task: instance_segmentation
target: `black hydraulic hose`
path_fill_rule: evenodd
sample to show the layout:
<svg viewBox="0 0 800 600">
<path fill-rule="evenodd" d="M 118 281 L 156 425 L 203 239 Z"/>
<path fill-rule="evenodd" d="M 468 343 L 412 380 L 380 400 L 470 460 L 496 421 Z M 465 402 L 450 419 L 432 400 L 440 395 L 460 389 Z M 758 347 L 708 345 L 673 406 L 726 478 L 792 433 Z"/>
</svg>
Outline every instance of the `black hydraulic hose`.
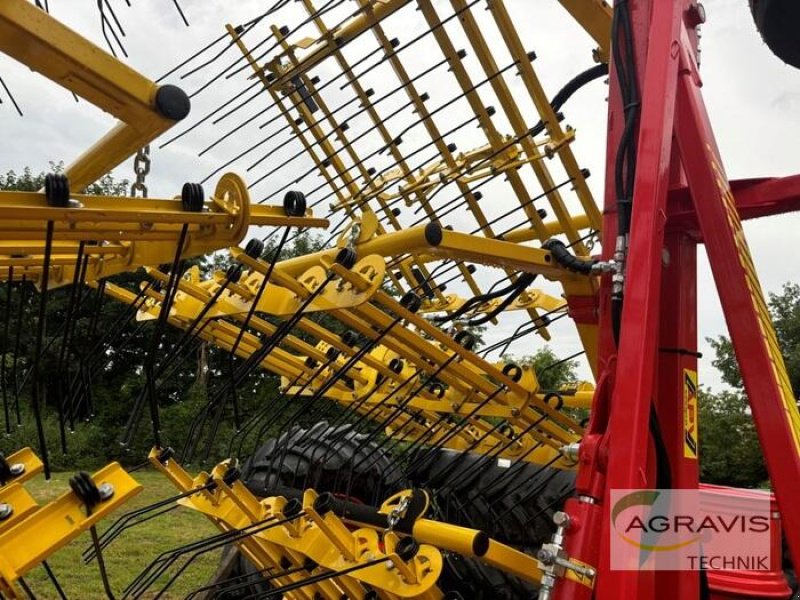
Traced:
<svg viewBox="0 0 800 600">
<path fill-rule="evenodd" d="M 535 279 L 537 275 L 529 273 L 523 273 L 515 283 L 515 288 L 500 304 L 489 312 L 468 322 L 469 327 L 482 325 L 492 320 L 502 312 L 516 300 Z"/>
<path fill-rule="evenodd" d="M 587 84 L 601 77 L 608 75 L 609 71 L 607 63 L 600 63 L 580 73 L 563 86 L 561 90 L 554 96 L 550 103 L 553 110 L 558 112 L 568 99 L 581 88 Z M 535 136 L 543 132 L 546 127 L 545 122 L 540 120 L 531 130 L 531 135 Z"/>
<path fill-rule="evenodd" d="M 564 243 L 556 239 L 552 238 L 543 243 L 542 247 L 550 252 L 553 259 L 559 265 L 573 272 L 584 275 L 590 275 L 596 261 L 592 259 L 582 259 L 572 254 Z"/>
<path fill-rule="evenodd" d="M 495 291 L 477 295 L 467 301 L 457 310 L 450 314 L 431 318 L 432 321 L 438 324 L 444 323 L 458 318 L 470 310 L 479 305 L 489 301 L 506 295 L 515 291 L 516 281 L 507 286 Z"/>
</svg>

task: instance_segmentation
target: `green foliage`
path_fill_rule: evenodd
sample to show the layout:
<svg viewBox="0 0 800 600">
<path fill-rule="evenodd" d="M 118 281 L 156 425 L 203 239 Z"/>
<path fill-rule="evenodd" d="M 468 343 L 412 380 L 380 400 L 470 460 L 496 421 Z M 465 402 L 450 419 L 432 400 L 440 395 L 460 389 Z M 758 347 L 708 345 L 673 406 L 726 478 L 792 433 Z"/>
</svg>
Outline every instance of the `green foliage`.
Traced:
<svg viewBox="0 0 800 600">
<path fill-rule="evenodd" d="M 36 192 L 44 187 L 44 181 L 47 173 L 41 172 L 35 175 L 30 167 L 25 167 L 22 173 L 18 174 L 11 169 L 5 174 L 0 174 L 0 190 Z M 110 172 L 81 192 L 87 194 L 113 196 L 122 196 L 127 194 L 130 185 L 127 179 L 117 181 Z M 54 163 L 50 161 L 50 172 L 61 173 L 64 169 L 63 162 Z"/>
<path fill-rule="evenodd" d="M 770 293 L 768 304 L 780 348 L 782 352 L 795 396 L 800 396 L 800 284 L 792 283 L 785 283 L 780 294 Z M 712 364 L 721 372 L 723 381 L 736 389 L 744 389 L 731 340 L 726 336 L 720 336 L 715 339 L 708 339 L 715 351 L 716 357 Z"/>
<path fill-rule="evenodd" d="M 721 373 L 723 381 L 735 389 L 731 392 L 711 393 L 706 391 L 699 396 L 701 468 L 703 480 L 712 483 L 749 487 L 760 486 L 767 478 L 766 470 L 731 340 L 726 336 L 720 336 L 709 340 L 716 354 L 713 364 Z M 795 396 L 800 395 L 800 284 L 786 283 L 779 294 L 770 294 L 768 303 L 770 312 Z"/>
<path fill-rule="evenodd" d="M 532 355 L 528 355 L 512 361 L 518 364 L 532 366 L 538 378 L 540 389 L 545 390 L 557 390 L 565 385 L 576 382 L 578 378 L 576 369 L 579 364 L 574 360 L 561 361 L 548 345 L 538 350 Z"/>
<path fill-rule="evenodd" d="M 768 477 L 753 422 L 745 395 L 735 392 L 710 393 L 702 389 L 698 399 L 700 429 L 699 433 L 701 478 L 702 482 L 739 487 L 755 487 L 761 485 Z"/>
</svg>

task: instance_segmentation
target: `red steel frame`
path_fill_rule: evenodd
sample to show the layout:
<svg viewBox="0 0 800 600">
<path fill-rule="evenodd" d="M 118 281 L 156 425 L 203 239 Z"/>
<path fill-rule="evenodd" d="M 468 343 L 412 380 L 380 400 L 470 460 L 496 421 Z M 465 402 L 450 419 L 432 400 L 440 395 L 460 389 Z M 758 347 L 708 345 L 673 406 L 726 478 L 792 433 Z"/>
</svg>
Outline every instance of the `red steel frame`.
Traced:
<svg viewBox="0 0 800 600">
<path fill-rule="evenodd" d="M 700 92 L 702 82 L 696 67 L 698 17 L 689 0 L 625 0 L 630 6 L 639 86 L 642 92 L 636 178 L 619 349 L 612 338 L 610 311 L 610 278 L 604 277 L 600 293 L 600 368 L 592 418 L 581 446 L 576 498 L 568 500 L 565 510 L 572 520 L 564 542 L 569 557 L 598 568 L 595 591 L 563 577 L 554 588 L 554 600 L 608 600 L 620 598 L 692 599 L 700 596 L 699 576 L 693 572 L 614 571 L 610 569 L 608 500 L 611 489 L 655 488 L 655 459 L 648 423 L 650 404 L 654 401 L 669 454 L 673 487 L 690 489 L 698 487 L 698 460 L 684 457 L 684 372 L 697 369 L 696 278 L 696 243 L 705 244 L 783 521 L 792 555 L 800 557 L 800 419 L 739 220 L 800 209 L 800 179 L 796 177 L 735 182 L 731 192 Z M 617 228 L 613 170 L 616 150 L 625 121 L 613 64 L 610 76 L 608 144 L 604 220 L 604 260 L 612 259 Z"/>
</svg>

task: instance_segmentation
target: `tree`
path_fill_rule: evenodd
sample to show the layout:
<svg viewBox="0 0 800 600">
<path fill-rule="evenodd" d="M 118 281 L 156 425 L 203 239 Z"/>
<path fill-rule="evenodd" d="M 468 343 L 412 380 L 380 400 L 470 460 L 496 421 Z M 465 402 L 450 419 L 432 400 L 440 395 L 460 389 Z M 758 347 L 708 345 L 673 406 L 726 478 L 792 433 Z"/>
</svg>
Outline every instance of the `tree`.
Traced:
<svg viewBox="0 0 800 600">
<path fill-rule="evenodd" d="M 578 362 L 574 360 L 560 360 L 549 346 L 544 346 L 531 355 L 524 356 L 513 361 L 519 364 L 532 366 L 539 382 L 540 390 L 557 390 L 566 384 L 574 383 L 578 380 L 577 371 Z"/>
<path fill-rule="evenodd" d="M 763 484 L 768 477 L 731 340 L 726 335 L 709 340 L 716 353 L 712 363 L 721 373 L 723 381 L 734 389 L 730 391 L 715 393 L 703 390 L 699 397 L 701 477 L 706 482 L 727 485 L 753 487 Z M 780 348 L 784 357 L 789 377 L 795 396 L 800 392 L 800 284 L 786 283 L 779 294 L 770 293 L 768 304 Z"/>
<path fill-rule="evenodd" d="M 30 167 L 25 167 L 21 175 L 12 170 L 0 175 L 0 190 L 33 192 L 43 189 L 46 172 L 40 172 L 35 175 Z M 100 178 L 81 193 L 94 195 L 121 196 L 126 194 L 130 184 L 127 179 L 118 180 L 110 173 Z M 63 162 L 54 163 L 50 161 L 50 173 L 62 173 L 64 169 Z"/>
<path fill-rule="evenodd" d="M 780 294 L 770 293 L 768 304 L 780 348 L 783 355 L 795 397 L 800 396 L 800 284 L 794 283 L 785 283 Z M 721 373 L 724 382 L 739 390 L 744 389 L 731 340 L 726 336 L 720 336 L 715 339 L 708 339 L 717 354 L 713 364 Z"/>
<path fill-rule="evenodd" d="M 711 393 L 702 389 L 698 397 L 701 481 L 709 483 L 739 487 L 755 487 L 764 483 L 768 477 L 753 421 L 750 414 L 746 396 L 738 392 L 727 392 Z"/>
</svg>

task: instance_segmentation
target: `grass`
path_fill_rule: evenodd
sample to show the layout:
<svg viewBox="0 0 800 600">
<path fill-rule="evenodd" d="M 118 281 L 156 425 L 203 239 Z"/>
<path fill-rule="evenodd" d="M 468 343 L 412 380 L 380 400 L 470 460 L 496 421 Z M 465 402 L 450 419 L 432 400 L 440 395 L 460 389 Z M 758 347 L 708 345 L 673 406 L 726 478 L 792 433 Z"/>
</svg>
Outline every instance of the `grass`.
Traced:
<svg viewBox="0 0 800 600">
<path fill-rule="evenodd" d="M 115 595 L 119 599 L 123 590 L 146 566 L 162 552 L 212 535 L 219 531 L 204 516 L 189 509 L 180 507 L 126 531 L 103 551 L 107 572 Z M 88 531 L 49 558 L 48 563 L 58 579 L 67 597 L 72 600 L 106 599 L 96 562 L 85 565 L 80 553 L 92 543 Z M 178 492 L 162 474 L 151 471 L 139 471 L 132 476 L 145 487 L 143 491 L 97 526 L 100 534 L 125 512 L 148 505 Z M 161 598 L 168 599 L 184 598 L 188 592 L 204 584 L 216 570 L 221 551 L 212 551 L 195 561 Z M 26 482 L 25 486 L 41 505 L 54 499 L 69 489 L 67 482 L 72 473 L 56 473 L 49 482 L 40 476 Z M 58 595 L 43 569 L 40 565 L 25 576 L 25 580 L 39 599 L 58 599 Z M 168 579 L 184 561 L 178 561 L 142 598 L 153 598 Z"/>
</svg>

